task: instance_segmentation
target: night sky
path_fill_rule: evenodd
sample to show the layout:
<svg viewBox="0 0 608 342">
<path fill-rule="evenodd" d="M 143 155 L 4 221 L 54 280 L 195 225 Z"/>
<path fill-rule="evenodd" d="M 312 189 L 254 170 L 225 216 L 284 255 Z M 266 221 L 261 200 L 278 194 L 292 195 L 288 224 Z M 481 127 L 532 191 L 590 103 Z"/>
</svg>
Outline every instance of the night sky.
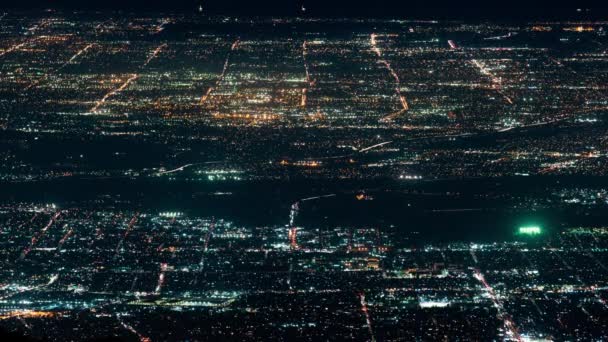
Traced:
<svg viewBox="0 0 608 342">
<path fill-rule="evenodd" d="M 38 8 L 43 9 L 92 10 L 107 10 L 137 12 L 195 12 L 199 5 L 203 6 L 206 15 L 270 16 L 350 17 L 387 17 L 472 19 L 513 20 L 545 18 L 568 19 L 578 19 L 605 18 L 608 13 L 608 4 L 581 2 L 564 4 L 554 1 L 541 0 L 527 1 L 487 1 L 471 0 L 459 1 L 437 0 L 424 1 L 420 0 L 375 0 L 371 1 L 353 0 L 186 0 L 86 0 L 57 0 L 51 1 L 33 0 L 11 1 L 1 1 L 0 7 L 7 9 L 25 9 Z M 307 11 L 302 11 L 303 6 Z"/>
</svg>

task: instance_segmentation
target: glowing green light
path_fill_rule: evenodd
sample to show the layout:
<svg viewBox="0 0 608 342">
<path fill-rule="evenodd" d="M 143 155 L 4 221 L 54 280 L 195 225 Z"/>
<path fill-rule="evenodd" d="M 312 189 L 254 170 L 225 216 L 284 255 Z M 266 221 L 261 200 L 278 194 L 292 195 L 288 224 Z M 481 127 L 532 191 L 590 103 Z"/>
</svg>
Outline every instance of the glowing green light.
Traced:
<svg viewBox="0 0 608 342">
<path fill-rule="evenodd" d="M 520 234 L 531 235 L 537 235 L 541 233 L 541 228 L 538 226 L 524 226 L 519 228 L 519 232 Z"/>
</svg>

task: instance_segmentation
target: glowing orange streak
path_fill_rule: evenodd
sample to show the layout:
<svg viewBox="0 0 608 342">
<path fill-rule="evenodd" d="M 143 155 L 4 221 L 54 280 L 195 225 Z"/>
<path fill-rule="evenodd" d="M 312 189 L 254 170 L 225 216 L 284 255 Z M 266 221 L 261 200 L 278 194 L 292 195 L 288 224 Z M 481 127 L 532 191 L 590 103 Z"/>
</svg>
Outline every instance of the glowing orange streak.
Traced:
<svg viewBox="0 0 608 342">
<path fill-rule="evenodd" d="M 99 108 L 106 102 L 106 100 L 116 94 L 121 92 L 128 87 L 130 83 L 136 80 L 139 76 L 140 75 L 134 74 L 131 77 L 125 81 L 121 86 L 107 93 L 101 100 L 97 101 L 96 105 L 89 112 L 96 113 Z"/>
<path fill-rule="evenodd" d="M 201 97 L 199 104 L 202 105 L 204 104 L 211 93 L 214 89 L 214 87 L 209 87 L 205 94 Z"/>
<path fill-rule="evenodd" d="M 294 228 L 289 229 L 288 236 L 290 241 L 290 245 L 292 249 L 298 249 L 297 240 L 297 228 L 293 227 Z"/>
<path fill-rule="evenodd" d="M 155 49 L 142 66 L 143 67 L 147 66 L 150 62 L 152 60 L 161 52 L 163 48 L 167 47 L 167 44 L 163 44 L 161 45 Z"/>
<path fill-rule="evenodd" d="M 171 22 L 168 20 L 164 20 L 156 29 L 154 32 L 156 34 L 157 34 L 163 31 L 164 30 L 164 26 L 169 23 Z"/>
<path fill-rule="evenodd" d="M 505 94 L 504 93 L 502 90 L 497 90 L 499 94 L 501 94 L 506 101 L 510 104 L 512 105 L 513 103 L 512 99 Z"/>
<path fill-rule="evenodd" d="M 222 71 L 220 75 L 216 81 L 215 85 L 210 87 L 209 88 L 206 92 L 201 98 L 199 102 L 199 105 L 203 105 L 214 89 L 218 86 L 225 76 L 226 73 L 229 65 L 229 61 L 231 54 L 238 46 L 241 40 L 237 39 L 231 46 L 231 48 L 228 53 L 225 60 Z"/>
<path fill-rule="evenodd" d="M 409 106 L 404 96 L 402 95 L 400 95 L 400 101 L 404 111 L 407 111 L 409 108 Z"/>
<path fill-rule="evenodd" d="M 370 37 L 370 41 L 372 48 L 372 50 L 376 53 L 378 57 L 382 57 L 382 55 L 381 50 L 377 47 L 377 43 L 376 39 L 377 35 L 374 33 L 372 33 Z"/>
<path fill-rule="evenodd" d="M 300 105 L 303 107 L 307 106 L 306 105 L 307 99 L 307 88 L 303 88 L 302 91 L 301 101 Z"/>
<path fill-rule="evenodd" d="M 49 311 L 42 311 L 22 310 L 18 310 L 16 311 L 12 311 L 4 315 L 0 315 L 0 320 L 4 320 L 12 318 L 46 318 L 53 317 L 57 314 L 56 313 Z"/>
<path fill-rule="evenodd" d="M 34 38 L 22 43 L 14 45 L 5 50 L 1 52 L 0 53 L 0 57 L 1 57 L 9 53 L 17 50 L 23 47 L 24 46 L 29 44 L 39 39 L 40 38 Z"/>
<path fill-rule="evenodd" d="M 96 44 L 90 44 L 88 45 L 79 51 L 74 55 L 70 58 L 66 64 L 73 62 L 74 60 L 82 54 L 88 51 L 88 49 L 89 49 L 95 45 Z"/>
</svg>

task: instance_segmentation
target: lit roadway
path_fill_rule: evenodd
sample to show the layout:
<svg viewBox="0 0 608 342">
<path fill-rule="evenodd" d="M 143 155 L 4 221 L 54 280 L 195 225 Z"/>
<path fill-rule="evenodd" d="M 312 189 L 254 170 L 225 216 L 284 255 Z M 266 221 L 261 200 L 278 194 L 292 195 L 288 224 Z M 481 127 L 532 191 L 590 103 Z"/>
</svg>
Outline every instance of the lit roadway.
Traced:
<svg viewBox="0 0 608 342">
<path fill-rule="evenodd" d="M 240 42 L 239 38 L 233 42 L 233 43 L 228 53 L 227 54 L 221 73 L 213 86 L 209 87 L 207 91 L 203 95 L 200 100 L 199 103 L 201 105 L 205 104 L 206 101 L 211 94 L 215 88 L 217 88 L 224 78 L 228 69 L 231 54 L 237 49 Z"/>
<path fill-rule="evenodd" d="M 482 284 L 498 311 L 498 316 L 503 322 L 506 331 L 509 336 L 514 339 L 518 341 L 523 341 L 519 333 L 517 328 L 514 323 L 504 309 L 504 307 L 496 295 L 494 289 L 488 284 L 483 275 L 478 269 L 474 273 L 474 278 Z"/>
<path fill-rule="evenodd" d="M 370 44 L 372 47 L 372 51 L 380 58 L 379 63 L 383 64 L 389 72 L 393 78 L 396 85 L 395 88 L 395 92 L 398 97 L 402 109 L 396 113 L 390 114 L 381 119 L 384 121 L 389 120 L 409 110 L 409 106 L 405 97 L 401 92 L 400 85 L 400 79 L 396 72 L 388 61 L 382 57 L 382 52 L 378 45 L 376 37 L 378 36 L 375 32 L 370 35 Z"/>
<path fill-rule="evenodd" d="M 45 227 L 44 227 L 34 236 L 32 238 L 29 246 L 24 249 L 21 254 L 19 259 L 22 260 L 28 255 L 35 246 L 38 241 L 43 237 L 48 229 L 57 221 L 61 214 L 61 211 L 57 211 L 51 218 Z"/>
<path fill-rule="evenodd" d="M 313 87 L 315 83 L 315 81 L 311 78 L 310 73 L 309 67 L 307 59 L 308 52 L 307 47 L 307 41 L 304 41 L 302 45 L 302 54 L 303 62 L 305 70 L 306 80 L 308 87 L 302 89 L 301 105 L 302 107 L 306 107 L 307 101 L 307 94 L 309 91 L 309 89 Z"/>
<path fill-rule="evenodd" d="M 476 59 L 472 59 L 470 55 L 468 57 L 471 64 L 476 67 L 481 74 L 489 78 L 492 84 L 492 88 L 504 98 L 506 102 L 512 105 L 513 104 L 513 100 L 503 92 L 502 87 L 502 80 L 494 75 L 489 68 L 486 67 L 483 63 Z M 453 40 L 448 40 L 448 44 L 452 50 L 456 50 L 460 48 Z"/>
<path fill-rule="evenodd" d="M 99 110 L 109 98 L 118 94 L 125 90 L 129 85 L 138 79 L 139 75 L 136 73 L 134 73 L 118 87 L 108 92 L 103 98 L 96 102 L 95 106 L 89 112 L 96 114 Z M 140 69 L 142 69 L 148 65 L 152 59 L 156 58 L 165 46 L 166 48 L 166 44 L 162 44 L 154 50 L 151 53 L 144 63 L 141 65 Z"/>
<path fill-rule="evenodd" d="M 362 291 L 359 295 L 361 310 L 363 312 L 366 322 L 367 327 L 369 332 L 371 341 L 374 342 L 376 341 L 375 334 L 374 336 L 372 324 L 367 305 L 365 298 L 365 295 Z"/>
<path fill-rule="evenodd" d="M 121 92 L 125 89 L 134 81 L 138 79 L 139 75 L 137 74 L 132 74 L 130 77 L 117 88 L 112 90 L 106 94 L 103 98 L 96 102 L 95 106 L 89 111 L 92 113 L 97 113 L 100 107 L 111 97 Z"/>
<path fill-rule="evenodd" d="M 96 44 L 88 44 L 83 48 L 76 52 L 70 59 L 54 70 L 51 71 L 45 74 L 40 78 L 37 80 L 33 82 L 24 89 L 24 91 L 26 91 L 37 86 L 42 82 L 46 80 L 50 75 L 58 72 L 65 68 L 68 65 L 72 63 L 80 56 L 85 53 Z"/>
</svg>

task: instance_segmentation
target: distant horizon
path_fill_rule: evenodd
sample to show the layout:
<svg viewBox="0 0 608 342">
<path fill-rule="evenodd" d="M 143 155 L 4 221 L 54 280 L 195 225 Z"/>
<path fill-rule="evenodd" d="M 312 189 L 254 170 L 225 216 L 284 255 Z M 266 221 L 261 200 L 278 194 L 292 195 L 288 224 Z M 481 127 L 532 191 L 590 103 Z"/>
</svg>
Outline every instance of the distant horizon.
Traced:
<svg viewBox="0 0 608 342">
<path fill-rule="evenodd" d="M 48 5 L 48 1 L 35 0 L 26 0 L 11 4 L 3 3 L 0 7 L 1 11 L 42 11 L 46 10 L 142 13 L 173 13 L 178 14 L 188 13 L 197 14 L 201 6 L 203 15 L 215 16 L 256 17 L 299 17 L 322 18 L 358 18 L 383 19 L 396 18 L 450 20 L 486 20 L 509 21 L 536 20 L 596 20 L 608 17 L 608 6 L 586 6 L 582 5 L 565 7 L 553 5 L 549 2 L 537 1 L 525 4 L 513 2 L 493 6 L 476 1 L 458 2 L 441 1 L 427 2 L 409 2 L 386 0 L 374 1 L 374 6 L 358 1 L 336 0 L 338 1 L 302 0 L 285 1 L 269 0 L 252 2 L 243 0 L 213 1 L 179 0 L 170 2 L 157 0 L 147 1 L 142 0 L 128 1 L 111 0 L 107 1 L 92 0 L 85 3 L 73 0 L 60 0 Z"/>
</svg>

